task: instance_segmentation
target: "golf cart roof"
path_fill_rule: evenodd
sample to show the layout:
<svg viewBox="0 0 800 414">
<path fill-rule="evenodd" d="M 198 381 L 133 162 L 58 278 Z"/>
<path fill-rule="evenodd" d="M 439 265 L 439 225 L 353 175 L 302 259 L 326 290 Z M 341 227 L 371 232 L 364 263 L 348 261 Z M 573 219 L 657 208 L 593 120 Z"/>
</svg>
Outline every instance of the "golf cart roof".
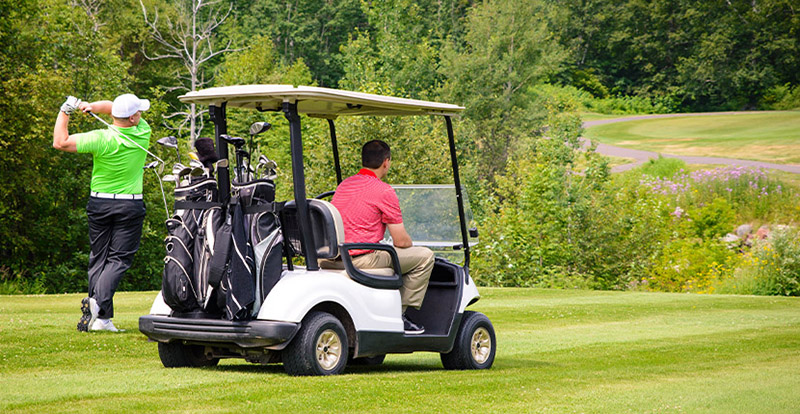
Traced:
<svg viewBox="0 0 800 414">
<path fill-rule="evenodd" d="M 235 86 L 219 87 L 190 92 L 178 98 L 184 103 L 218 106 L 226 102 L 228 107 L 236 107 L 256 109 L 263 111 L 280 111 L 283 101 L 296 102 L 298 113 L 303 113 L 313 117 L 334 118 L 340 115 L 443 115 L 452 116 L 461 113 L 465 108 L 457 105 L 363 93 L 318 87 L 283 85 L 239 85 Z"/>
</svg>

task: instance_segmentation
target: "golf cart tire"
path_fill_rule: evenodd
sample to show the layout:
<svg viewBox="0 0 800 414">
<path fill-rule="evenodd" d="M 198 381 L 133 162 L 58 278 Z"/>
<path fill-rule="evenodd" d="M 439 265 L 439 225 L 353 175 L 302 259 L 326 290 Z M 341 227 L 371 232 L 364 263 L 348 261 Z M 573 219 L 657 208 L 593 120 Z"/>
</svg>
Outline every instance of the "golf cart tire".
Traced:
<svg viewBox="0 0 800 414">
<path fill-rule="evenodd" d="M 168 368 L 189 367 L 206 367 L 215 366 L 219 363 L 219 358 L 210 358 L 204 354 L 204 346 L 194 345 L 185 345 L 179 342 L 172 342 L 170 343 L 158 343 L 158 349 L 160 358 L 164 367 Z"/>
<path fill-rule="evenodd" d="M 344 371 L 348 358 L 348 341 L 345 329 L 340 321 L 330 313 L 314 311 L 308 314 L 303 320 L 299 331 L 282 353 L 283 366 L 287 374 L 294 376 L 314 376 L 337 375 Z"/>
<path fill-rule="evenodd" d="M 350 362 L 351 365 L 366 366 L 376 366 L 380 365 L 384 362 L 386 355 L 382 354 L 383 355 L 379 355 L 367 357 L 360 357 L 351 359 Z"/>
<path fill-rule="evenodd" d="M 463 316 L 452 351 L 440 354 L 441 360 L 445 369 L 454 370 L 488 369 L 492 366 L 496 351 L 496 339 L 493 327 L 489 319 L 482 313 L 470 311 L 466 311 Z"/>
</svg>

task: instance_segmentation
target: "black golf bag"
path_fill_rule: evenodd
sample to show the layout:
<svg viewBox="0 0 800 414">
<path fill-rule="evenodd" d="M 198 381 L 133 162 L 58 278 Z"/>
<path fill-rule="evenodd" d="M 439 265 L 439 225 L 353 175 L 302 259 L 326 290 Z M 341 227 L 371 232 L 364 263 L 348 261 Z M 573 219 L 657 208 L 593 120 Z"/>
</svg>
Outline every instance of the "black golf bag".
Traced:
<svg viewBox="0 0 800 414">
<path fill-rule="evenodd" d="M 272 180 L 260 179 L 246 183 L 233 185 L 231 202 L 226 220 L 216 235 L 218 242 L 209 266 L 211 275 L 209 281 L 212 287 L 218 287 L 217 305 L 225 310 L 226 318 L 233 320 L 249 319 L 257 314 L 264 299 L 280 278 L 282 271 L 282 245 L 283 239 L 277 214 L 283 203 L 274 203 L 275 189 Z"/>
<path fill-rule="evenodd" d="M 208 264 L 211 254 L 214 250 L 214 237 L 222 223 L 221 205 L 217 202 L 217 182 L 210 178 L 201 178 L 184 187 L 175 187 L 175 214 L 166 223 L 168 234 L 165 240 L 166 253 L 162 284 L 162 295 L 165 301 L 175 312 L 186 313 L 206 309 L 209 301 L 210 291 L 208 284 L 209 271 Z"/>
</svg>

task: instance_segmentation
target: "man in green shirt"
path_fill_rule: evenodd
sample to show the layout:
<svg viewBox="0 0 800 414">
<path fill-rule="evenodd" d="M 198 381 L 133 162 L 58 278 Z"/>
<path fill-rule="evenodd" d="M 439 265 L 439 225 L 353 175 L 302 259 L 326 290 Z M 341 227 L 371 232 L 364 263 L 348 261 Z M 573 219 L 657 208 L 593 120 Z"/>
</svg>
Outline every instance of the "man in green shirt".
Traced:
<svg viewBox="0 0 800 414">
<path fill-rule="evenodd" d="M 53 147 L 66 152 L 92 153 L 93 165 L 90 196 L 87 209 L 91 250 L 88 269 L 88 297 L 82 300 L 81 309 L 83 313 L 77 327 L 79 331 L 119 331 L 110 320 L 113 316 L 113 296 L 123 275 L 131 265 L 134 256 L 139 247 L 145 210 L 142 194 L 143 166 L 150 141 L 151 129 L 145 120 L 141 119 L 141 112 L 150 108 L 149 100 L 137 98 L 134 94 L 124 94 L 112 101 L 83 102 L 71 96 L 62 106 L 55 124 Z M 68 131 L 69 116 L 76 110 L 113 116 L 113 124 L 111 128 L 70 135 Z"/>
</svg>

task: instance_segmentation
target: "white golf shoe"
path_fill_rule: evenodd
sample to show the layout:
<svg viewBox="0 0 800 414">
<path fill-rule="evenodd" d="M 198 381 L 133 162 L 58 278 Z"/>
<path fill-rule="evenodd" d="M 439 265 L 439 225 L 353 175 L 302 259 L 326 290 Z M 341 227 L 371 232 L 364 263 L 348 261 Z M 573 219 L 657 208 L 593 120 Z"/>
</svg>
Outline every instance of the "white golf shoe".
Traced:
<svg viewBox="0 0 800 414">
<path fill-rule="evenodd" d="M 121 332 L 125 331 L 116 328 L 113 323 L 110 319 L 103 319 L 98 318 L 94 322 L 92 326 L 90 327 L 90 331 L 100 331 Z"/>
</svg>

